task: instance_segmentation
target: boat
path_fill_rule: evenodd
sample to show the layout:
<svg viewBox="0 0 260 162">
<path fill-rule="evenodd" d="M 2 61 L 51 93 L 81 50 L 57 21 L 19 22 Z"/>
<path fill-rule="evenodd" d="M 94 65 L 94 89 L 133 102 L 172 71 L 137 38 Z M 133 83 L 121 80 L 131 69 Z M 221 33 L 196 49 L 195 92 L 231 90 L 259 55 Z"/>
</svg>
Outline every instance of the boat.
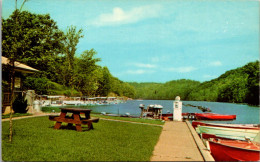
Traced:
<svg viewBox="0 0 260 162">
<path fill-rule="evenodd" d="M 192 125 L 194 128 L 195 129 L 198 125 L 205 126 L 223 127 L 228 128 L 232 128 L 247 129 L 251 129 L 260 130 L 260 125 L 258 124 L 228 124 L 212 123 L 207 123 L 195 121 L 194 122 L 193 120 Z"/>
<path fill-rule="evenodd" d="M 232 120 L 236 119 L 236 115 L 227 115 L 212 113 L 182 113 L 182 115 L 184 119 L 199 120 Z M 173 116 L 173 113 L 166 113 L 161 115 L 163 116 L 161 117 L 168 117 L 168 118 Z"/>
<path fill-rule="evenodd" d="M 213 157 L 216 161 L 259 161 L 260 159 L 260 147 L 259 143 L 256 142 L 246 141 L 235 140 L 223 139 L 210 138 L 208 141 L 210 149 L 210 151 Z"/>
<path fill-rule="evenodd" d="M 251 129 L 233 128 L 220 127 L 210 126 L 204 126 L 198 125 L 196 128 L 196 132 L 200 134 L 203 133 L 217 135 L 215 136 L 221 137 L 240 140 L 245 140 L 247 138 L 251 140 L 252 140 L 256 137 L 259 132 L 259 129 Z"/>
<path fill-rule="evenodd" d="M 227 115 L 223 114 L 209 113 L 195 113 L 197 119 L 200 120 L 232 120 L 236 119 L 236 115 Z"/>
</svg>

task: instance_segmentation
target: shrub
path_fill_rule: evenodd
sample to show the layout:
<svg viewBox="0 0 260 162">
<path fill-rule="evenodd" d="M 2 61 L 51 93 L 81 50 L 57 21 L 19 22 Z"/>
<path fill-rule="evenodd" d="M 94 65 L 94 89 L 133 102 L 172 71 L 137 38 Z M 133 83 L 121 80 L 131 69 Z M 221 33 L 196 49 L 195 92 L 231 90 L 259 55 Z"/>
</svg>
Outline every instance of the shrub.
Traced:
<svg viewBox="0 0 260 162">
<path fill-rule="evenodd" d="M 19 94 L 15 99 L 13 103 L 13 109 L 15 113 L 27 113 L 28 110 L 27 105 L 27 99 L 26 101 L 24 95 L 23 97 L 21 93 L 19 93 Z"/>
</svg>

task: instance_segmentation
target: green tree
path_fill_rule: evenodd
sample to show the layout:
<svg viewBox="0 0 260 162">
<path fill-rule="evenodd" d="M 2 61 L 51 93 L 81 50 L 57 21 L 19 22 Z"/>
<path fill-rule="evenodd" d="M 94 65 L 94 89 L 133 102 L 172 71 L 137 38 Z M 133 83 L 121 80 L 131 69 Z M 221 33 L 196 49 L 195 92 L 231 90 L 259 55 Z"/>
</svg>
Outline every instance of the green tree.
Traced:
<svg viewBox="0 0 260 162">
<path fill-rule="evenodd" d="M 73 82 L 74 66 L 74 58 L 77 48 L 76 49 L 78 42 L 79 44 L 79 39 L 83 37 L 82 32 L 84 31 L 81 29 L 77 30 L 75 26 L 70 26 L 67 31 L 65 36 L 66 38 L 64 41 L 64 45 L 65 45 L 64 49 L 66 61 L 65 64 L 63 71 L 65 76 L 65 84 L 70 86 L 72 87 L 74 86 Z"/>
<path fill-rule="evenodd" d="M 98 78 L 101 78 L 101 75 L 98 69 L 99 69 L 99 67 L 96 63 L 100 61 L 100 58 L 95 58 L 95 55 L 98 53 L 93 49 L 89 50 L 87 50 L 83 52 L 79 58 L 75 58 L 75 65 L 74 84 L 76 89 L 82 92 L 83 96 L 84 95 L 90 96 L 95 94 L 98 88 L 97 81 L 98 83 Z"/>
<path fill-rule="evenodd" d="M 21 12 L 17 10 L 7 19 L 3 19 L 2 26 L 2 46 L 3 50 L 2 52 L 3 56 L 10 58 L 12 52 L 11 48 L 15 48 L 18 54 L 16 60 L 24 63 L 32 67 L 36 68 L 47 75 L 51 75 L 53 72 L 52 66 L 55 62 L 55 58 L 62 52 L 63 46 L 62 40 L 64 39 L 64 35 L 62 31 L 58 29 L 55 21 L 51 19 L 49 14 L 44 15 L 34 14 L 27 11 Z"/>
<path fill-rule="evenodd" d="M 102 77 L 99 81 L 99 86 L 98 91 L 99 95 L 103 96 L 107 96 L 111 89 L 111 75 L 107 67 L 106 66 L 102 68 Z"/>
<path fill-rule="evenodd" d="M 255 105 L 259 105 L 259 61 L 255 61 L 257 62 L 254 62 L 247 64 L 243 70 L 247 75 L 248 73 L 248 77 L 247 84 L 248 90 L 247 92 L 245 101 L 250 104 Z"/>
</svg>

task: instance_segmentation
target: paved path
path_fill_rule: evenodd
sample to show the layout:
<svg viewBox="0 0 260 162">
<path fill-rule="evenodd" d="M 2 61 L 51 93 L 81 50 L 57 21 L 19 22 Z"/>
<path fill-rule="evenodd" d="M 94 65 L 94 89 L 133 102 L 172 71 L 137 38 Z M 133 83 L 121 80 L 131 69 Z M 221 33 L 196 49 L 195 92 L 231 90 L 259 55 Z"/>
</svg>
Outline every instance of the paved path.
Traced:
<svg viewBox="0 0 260 162">
<path fill-rule="evenodd" d="M 35 113 L 33 114 L 28 116 L 14 117 L 13 116 L 12 120 L 15 120 L 27 118 L 38 117 L 42 116 L 55 115 L 59 115 L 59 113 Z M 9 118 L 5 118 L 7 119 L 2 119 L 2 123 L 4 121 L 9 121 Z"/>
<path fill-rule="evenodd" d="M 153 156 L 151 157 L 151 161 L 206 161 L 214 161 L 214 160 L 211 156 L 208 158 L 206 160 L 198 145 L 198 141 L 195 141 L 194 134 L 194 132 L 192 133 L 188 126 L 186 122 L 168 121 L 167 121 L 164 126 L 161 134 L 159 138 L 159 140 L 154 149 Z M 199 137 L 198 140 L 200 140 Z M 204 149 L 206 148 L 201 148 Z"/>
</svg>

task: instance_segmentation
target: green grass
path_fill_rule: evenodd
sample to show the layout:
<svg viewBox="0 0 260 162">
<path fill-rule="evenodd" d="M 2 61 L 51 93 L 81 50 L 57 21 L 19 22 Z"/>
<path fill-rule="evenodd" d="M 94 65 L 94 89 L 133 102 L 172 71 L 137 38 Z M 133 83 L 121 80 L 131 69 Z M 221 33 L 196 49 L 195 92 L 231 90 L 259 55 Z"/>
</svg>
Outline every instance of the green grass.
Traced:
<svg viewBox="0 0 260 162">
<path fill-rule="evenodd" d="M 66 129 L 54 130 L 53 127 L 55 122 L 48 120 L 48 117 L 37 117 L 33 118 L 22 119 L 13 121 L 14 125 L 14 130 L 13 143 L 8 143 L 9 122 L 2 122 L 2 157 L 3 161 L 149 161 L 154 147 L 158 140 L 162 128 L 157 126 L 142 125 L 129 123 L 101 120 L 97 123 L 94 123 L 94 130 L 79 132 L 74 130 Z"/>
<path fill-rule="evenodd" d="M 111 119 L 121 120 L 126 121 L 130 121 L 144 123 L 154 124 L 163 125 L 164 123 L 164 121 L 156 119 L 150 119 L 140 118 L 136 118 L 120 117 L 112 116 L 108 116 L 97 114 L 91 113 L 91 116 L 94 117 L 104 118 Z"/>
<path fill-rule="evenodd" d="M 14 117 L 26 116 L 30 116 L 33 114 L 27 113 L 15 113 L 11 116 Z M 2 115 L 2 119 L 5 119 L 10 117 L 10 114 L 5 114 L 7 115 Z"/>
</svg>

